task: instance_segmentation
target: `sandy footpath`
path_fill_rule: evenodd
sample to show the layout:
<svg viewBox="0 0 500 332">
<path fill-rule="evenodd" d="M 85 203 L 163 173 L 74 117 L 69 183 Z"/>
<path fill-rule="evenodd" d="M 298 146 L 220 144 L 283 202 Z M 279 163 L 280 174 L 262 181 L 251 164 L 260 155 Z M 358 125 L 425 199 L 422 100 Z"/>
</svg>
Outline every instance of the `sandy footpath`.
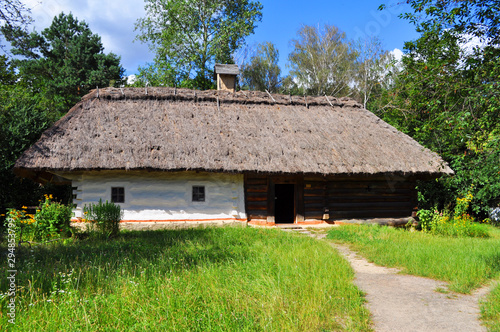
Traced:
<svg viewBox="0 0 500 332">
<path fill-rule="evenodd" d="M 366 305 L 372 315 L 373 327 L 376 332 L 392 332 L 423 331 L 427 332 L 440 331 L 466 332 L 487 331 L 486 327 L 482 326 L 479 319 L 480 313 L 479 302 L 482 297 L 488 294 L 492 288 L 493 284 L 477 290 L 470 295 L 466 295 L 449 292 L 446 282 L 415 276 L 400 274 L 398 269 L 382 267 L 369 262 L 349 249 L 346 245 L 336 244 L 329 242 L 332 247 L 339 251 L 349 262 L 355 272 L 355 283 L 366 295 Z M 298 230 L 298 232 L 319 239 L 324 239 L 327 235 L 306 230 Z"/>
<path fill-rule="evenodd" d="M 351 264 L 356 274 L 355 283 L 362 291 L 366 293 L 367 307 L 371 312 L 375 331 L 455 331 L 486 331 L 485 327 L 480 324 L 479 317 L 480 312 L 478 303 L 480 298 L 488 293 L 489 287 L 482 288 L 469 295 L 451 293 L 445 294 L 435 290 L 439 288 L 447 290 L 447 284 L 441 281 L 402 274 L 398 274 L 398 270 L 378 266 L 357 255 L 346 246 L 332 244 Z"/>
</svg>

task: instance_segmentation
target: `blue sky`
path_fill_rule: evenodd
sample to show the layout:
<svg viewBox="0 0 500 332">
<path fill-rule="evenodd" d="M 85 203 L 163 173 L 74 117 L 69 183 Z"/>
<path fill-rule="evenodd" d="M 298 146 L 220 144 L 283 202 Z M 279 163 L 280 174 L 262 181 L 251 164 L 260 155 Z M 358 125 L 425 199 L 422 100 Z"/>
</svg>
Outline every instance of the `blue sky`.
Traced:
<svg viewBox="0 0 500 332">
<path fill-rule="evenodd" d="M 374 35 L 379 36 L 386 50 L 403 49 L 405 41 L 416 39 L 418 35 L 411 24 L 398 18 L 398 14 L 409 8 L 404 4 L 398 4 L 402 0 L 353 0 L 349 1 L 331 0 L 314 0 L 306 1 L 290 0 L 286 1 L 278 0 L 260 0 L 264 7 L 262 20 L 259 24 L 254 34 L 247 39 L 247 44 L 251 46 L 260 42 L 269 41 L 276 44 L 280 52 L 280 66 L 286 71 L 287 56 L 291 50 L 290 41 L 302 25 L 315 25 L 334 24 L 346 33 L 348 38 L 355 39 L 368 35 Z M 101 36 L 106 52 L 112 52 L 120 56 L 127 75 L 136 73 L 138 66 L 152 60 L 153 56 L 146 45 L 134 41 L 137 33 L 134 29 L 134 25 L 138 18 L 145 15 L 143 0 L 22 0 L 31 7 L 35 21 L 35 29 L 39 31 L 49 26 L 54 16 L 63 11 L 67 13 L 72 12 L 78 19 L 87 22 L 93 32 Z M 381 12 L 376 10 L 381 3 L 387 3 L 388 9 Z"/>
<path fill-rule="evenodd" d="M 294 39 L 298 30 L 304 25 L 321 26 L 325 24 L 335 25 L 346 33 L 347 38 L 356 39 L 374 35 L 380 38 L 385 49 L 391 51 L 395 49 L 403 50 L 404 41 L 415 40 L 418 36 L 413 25 L 406 21 L 399 18 L 399 14 L 410 8 L 406 4 L 399 4 L 401 0 L 353 0 L 349 1 L 329 0 L 316 0 L 306 1 L 292 0 L 286 1 L 260 0 L 264 7 L 262 20 L 254 34 L 246 40 L 249 45 L 265 41 L 270 41 L 277 45 L 280 52 L 280 67 L 285 68 L 287 61 L 287 56 L 292 50 L 290 40 Z M 387 4 L 387 9 L 383 11 L 376 10 L 383 3 Z"/>
</svg>

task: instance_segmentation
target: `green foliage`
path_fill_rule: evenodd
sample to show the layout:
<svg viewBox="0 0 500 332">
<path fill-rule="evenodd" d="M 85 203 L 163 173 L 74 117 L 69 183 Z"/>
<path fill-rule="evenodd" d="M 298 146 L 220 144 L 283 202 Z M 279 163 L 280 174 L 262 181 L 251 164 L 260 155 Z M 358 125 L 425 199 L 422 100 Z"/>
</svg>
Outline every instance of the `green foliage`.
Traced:
<svg viewBox="0 0 500 332">
<path fill-rule="evenodd" d="M 87 207 L 87 205 L 84 206 L 83 211 L 85 217 L 84 221 L 89 222 L 95 227 L 98 232 L 106 237 L 114 237 L 118 234 L 119 230 L 119 224 L 123 216 L 121 210 L 120 206 L 111 202 L 106 201 L 104 204 L 101 198 L 97 204 L 90 203 Z"/>
<path fill-rule="evenodd" d="M 0 55 L 0 89 L 3 89 L 4 86 L 11 86 L 15 84 L 17 77 L 14 66 L 13 65 L 8 59 L 6 55 Z"/>
<path fill-rule="evenodd" d="M 146 0 L 145 8 L 148 16 L 138 20 L 135 28 L 142 32 L 137 38 L 141 41 L 149 43 L 150 48 L 156 52 L 155 62 L 142 76 L 148 80 L 147 72 L 160 73 L 153 78 L 158 79 L 167 79 L 159 85 L 171 85 L 203 89 L 213 88 L 213 67 L 215 63 L 233 63 L 232 54 L 243 45 L 245 38 L 254 32 L 257 22 L 261 20 L 262 14 L 262 6 L 259 1 L 241 0 L 236 1 L 196 0 Z"/>
<path fill-rule="evenodd" d="M 394 79 L 394 87 L 385 93 L 375 112 L 388 122 L 409 135 L 425 146 L 441 155 L 450 165 L 455 172 L 455 176 L 442 178 L 437 181 L 418 185 L 426 200 L 424 207 L 428 209 L 434 206 L 453 208 L 457 197 L 464 195 L 474 185 L 474 199 L 471 203 L 472 211 L 480 218 L 486 217 L 491 206 L 497 206 L 500 199 L 500 122 L 500 106 L 498 78 L 500 74 L 500 49 L 498 41 L 500 18 L 497 1 L 413 0 L 408 2 L 415 12 L 401 15 L 414 23 L 421 34 L 419 39 L 405 44 L 406 54 L 403 58 L 402 71 Z M 466 49 L 465 44 L 476 44 L 480 46 Z"/>
<path fill-rule="evenodd" d="M 447 210 L 440 212 L 436 209 L 430 210 L 422 209 L 417 212 L 417 215 L 419 219 L 419 225 L 422 231 L 438 235 L 457 237 L 489 237 L 489 235 L 486 227 L 475 221 L 473 217 L 469 215 L 470 204 L 473 200 L 473 196 L 471 192 L 468 192 L 466 196 L 457 198 L 455 208 L 453 213 Z"/>
<path fill-rule="evenodd" d="M 460 34 L 467 34 L 481 38 L 488 39 L 492 46 L 500 44 L 500 5 L 497 0 L 464 0 L 460 1 L 452 0 L 412 0 L 408 1 L 414 12 L 402 14 L 402 17 L 417 25 L 417 32 L 427 31 L 430 26 L 435 26 L 442 30 L 453 30 Z"/>
<path fill-rule="evenodd" d="M 17 158 L 39 138 L 42 132 L 46 129 L 73 105 L 84 94 L 97 85 L 107 86 L 112 79 L 119 79 L 123 71 L 116 56 L 103 54 L 100 39 L 97 35 L 92 34 L 85 23 L 79 23 L 72 15 L 66 16 L 62 14 L 55 18 L 51 27 L 39 34 L 35 32 L 28 34 L 21 27 L 14 25 L 4 25 L 1 31 L 12 44 L 12 52 L 23 57 L 10 61 L 4 56 L 0 57 L 0 181 L 0 214 L 5 214 L 7 208 L 19 208 L 22 204 L 36 205 L 43 193 L 54 192 L 58 198 L 65 202 L 69 201 L 71 188 L 67 186 L 57 187 L 50 185 L 43 187 L 29 180 L 21 180 L 11 172 Z"/>
<path fill-rule="evenodd" d="M 34 217 L 35 222 L 32 224 L 34 229 L 33 234 L 33 238 L 35 241 L 46 240 L 53 238 L 66 237 L 71 235 L 70 228 L 70 222 L 72 215 L 72 210 L 71 206 L 67 206 L 60 203 L 52 201 L 53 197 L 52 195 L 45 195 L 45 201 L 41 204 Z"/>
<path fill-rule="evenodd" d="M 40 203 L 40 205 L 37 209 L 35 214 L 27 214 L 27 207 L 23 205 L 22 210 L 9 209 L 7 213 L 6 223 L 14 223 L 16 230 L 17 241 L 34 241 L 41 242 L 62 237 L 67 237 L 71 235 L 70 228 L 70 221 L 72 214 L 72 210 L 70 206 L 66 206 L 60 203 L 52 201 L 53 195 L 45 195 L 45 201 Z"/>
<path fill-rule="evenodd" d="M 500 283 L 498 283 L 494 289 L 487 295 L 485 299 L 481 301 L 481 317 L 487 327 L 489 331 L 500 331 Z"/>
<path fill-rule="evenodd" d="M 7 230 L 7 224 L 13 225 L 13 229 L 15 232 L 16 242 L 32 240 L 34 227 L 33 224 L 35 221 L 33 214 L 27 214 L 25 209 L 20 210 L 12 209 L 8 209 L 5 217 L 4 225 Z M 12 229 L 12 226 L 9 227 Z M 4 216 L 4 214 L 1 215 Z"/>
<path fill-rule="evenodd" d="M 255 53 L 250 58 L 249 62 L 245 63 L 241 68 L 241 83 L 243 87 L 253 91 L 263 91 L 267 90 L 271 93 L 277 93 L 281 86 L 281 70 L 278 64 L 279 58 L 279 51 L 272 42 L 266 42 L 261 44 L 257 45 Z"/>
<path fill-rule="evenodd" d="M 19 0 L 3 0 L 0 6 L 0 20 L 5 27 L 12 29 L 17 28 L 23 31 L 26 31 L 29 24 L 33 21 L 31 15 L 31 11 L 29 7 L 28 7 Z M 0 47 L 3 51 L 7 53 L 9 52 L 3 44 L 1 33 L 0 36 Z"/>
<path fill-rule="evenodd" d="M 303 88 L 305 93 L 311 95 L 329 95 L 342 97 L 349 94 L 349 83 L 352 79 L 352 73 L 357 55 L 350 42 L 347 41 L 345 33 L 340 31 L 335 25 L 326 25 L 322 28 L 304 25 L 297 33 L 297 38 L 291 41 L 294 49 L 289 55 L 288 59 L 290 63 L 290 74 L 296 77 L 299 87 Z"/>
<path fill-rule="evenodd" d="M 425 232 L 430 231 L 434 220 L 436 216 L 437 210 L 432 211 L 432 210 L 421 209 L 417 211 L 417 215 L 420 229 Z"/>
<path fill-rule="evenodd" d="M 45 330 L 93 330 L 113 329 L 123 331 L 143 330 L 170 331 L 370 331 L 370 315 L 365 307 L 363 294 L 353 284 L 354 275 L 347 261 L 326 243 L 304 236 L 273 230 L 236 227 L 134 232 L 121 232 L 116 239 L 69 240 L 65 243 L 38 246 L 22 252 L 23 258 L 16 262 L 16 283 L 21 286 L 16 293 L 16 331 Z M 6 293 L 0 292 L 0 330 L 7 325 Z M 0 290 L 8 290 L 8 280 L 0 277 Z M 1 264 L 0 275 L 5 275 L 6 264 Z M 7 247 L 0 244 L 0 251 Z"/>
<path fill-rule="evenodd" d="M 19 208 L 23 205 L 35 206 L 44 193 L 52 192 L 57 193 L 57 197 L 67 203 L 69 199 L 71 189 L 67 186 L 56 187 L 49 184 L 43 187 L 27 179 L 23 180 L 13 174 L 12 169 L 18 157 L 36 141 L 42 133 L 55 119 L 52 113 L 47 110 L 52 103 L 36 93 L 31 89 L 20 83 L 13 84 L 16 78 L 13 69 L 9 69 L 1 78 L 3 82 L 0 86 L 0 184 L 0 214 L 5 214 L 8 208 Z M 10 64 L 3 68 L 12 68 Z"/>
<path fill-rule="evenodd" d="M 156 58 L 154 63 L 148 63 L 143 67 L 138 67 L 138 73 L 136 76 L 136 81 L 131 85 L 134 87 L 145 87 L 146 85 L 153 86 L 178 86 L 175 69 L 166 61 Z"/>
<path fill-rule="evenodd" d="M 105 87 L 109 86 L 111 82 L 120 83 L 124 70 L 120 64 L 120 58 L 112 53 L 105 55 L 101 39 L 97 34 L 93 34 L 85 22 L 79 22 L 72 14 L 66 15 L 62 13 L 54 18 L 50 27 L 45 29 L 40 33 L 34 32 L 29 34 L 19 29 L 3 27 L 2 31 L 11 43 L 13 48 L 12 52 L 25 58 L 16 61 L 19 71 L 20 78 L 38 92 L 42 93 L 57 106 L 58 115 L 63 114 L 78 101 L 84 95 L 97 86 Z"/>
</svg>

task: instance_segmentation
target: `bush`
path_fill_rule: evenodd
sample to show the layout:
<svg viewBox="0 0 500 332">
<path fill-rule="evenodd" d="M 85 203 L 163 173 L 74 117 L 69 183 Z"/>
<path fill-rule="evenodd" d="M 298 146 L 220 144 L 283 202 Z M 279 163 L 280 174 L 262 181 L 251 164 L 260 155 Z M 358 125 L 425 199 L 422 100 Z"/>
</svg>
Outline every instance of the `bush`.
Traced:
<svg viewBox="0 0 500 332">
<path fill-rule="evenodd" d="M 37 209 L 35 214 L 29 214 L 25 212 L 27 208 L 23 205 L 22 210 L 10 209 L 7 214 L 6 222 L 15 224 L 16 232 L 19 241 L 27 241 L 31 240 L 38 241 L 43 241 L 70 235 L 70 221 L 72 214 L 71 206 L 66 206 L 60 203 L 52 201 L 52 195 L 45 195 L 45 200 Z"/>
<path fill-rule="evenodd" d="M 35 220 L 33 214 L 27 214 L 24 206 L 22 210 L 8 209 L 6 216 L 5 222 L 5 226 L 8 224 L 14 224 L 14 229 L 16 236 L 16 241 L 21 241 L 32 240 Z"/>
<path fill-rule="evenodd" d="M 107 237 L 113 237 L 117 235 L 119 231 L 119 223 L 122 218 L 122 214 L 120 206 L 108 201 L 107 200 L 104 204 L 100 198 L 99 203 L 95 204 L 91 203 L 89 206 L 85 205 L 83 210 L 85 215 L 84 221 L 88 221 L 94 226 L 96 230 L 102 234 Z"/>
<path fill-rule="evenodd" d="M 489 237 L 488 231 L 479 223 L 474 221 L 474 218 L 467 213 L 469 205 L 473 198 L 473 196 L 470 191 L 464 198 L 457 198 L 455 210 L 453 213 L 446 210 L 441 212 L 436 209 L 430 210 L 420 210 L 416 213 L 419 218 L 419 225 L 422 231 L 440 235 L 456 237 Z"/>
<path fill-rule="evenodd" d="M 72 214 L 71 206 L 67 206 L 57 202 L 52 202 L 52 195 L 45 195 L 45 201 L 36 212 L 34 216 L 35 220 L 33 238 L 35 240 L 47 240 L 51 238 L 58 238 L 62 236 L 68 236 L 71 234 L 70 229 L 70 222 Z"/>
</svg>

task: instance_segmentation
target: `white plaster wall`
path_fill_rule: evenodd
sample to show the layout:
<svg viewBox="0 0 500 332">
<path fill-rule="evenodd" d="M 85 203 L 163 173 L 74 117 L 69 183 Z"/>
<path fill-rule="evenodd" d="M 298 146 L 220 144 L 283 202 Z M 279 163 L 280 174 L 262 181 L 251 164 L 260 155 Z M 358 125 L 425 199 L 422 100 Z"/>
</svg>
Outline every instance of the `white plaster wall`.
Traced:
<svg viewBox="0 0 500 332">
<path fill-rule="evenodd" d="M 76 217 L 82 217 L 82 211 L 85 204 L 96 203 L 101 199 L 111 201 L 111 187 L 125 187 L 125 202 L 119 204 L 124 212 L 123 221 L 132 220 L 196 220 L 219 219 L 246 219 L 244 200 L 244 178 L 242 174 L 231 174 L 187 171 L 183 172 L 150 172 L 128 171 L 94 171 L 78 173 L 62 173 L 61 176 L 72 180 L 75 207 L 74 212 Z M 205 186 L 205 202 L 192 202 L 192 186 L 200 186 Z"/>
</svg>

